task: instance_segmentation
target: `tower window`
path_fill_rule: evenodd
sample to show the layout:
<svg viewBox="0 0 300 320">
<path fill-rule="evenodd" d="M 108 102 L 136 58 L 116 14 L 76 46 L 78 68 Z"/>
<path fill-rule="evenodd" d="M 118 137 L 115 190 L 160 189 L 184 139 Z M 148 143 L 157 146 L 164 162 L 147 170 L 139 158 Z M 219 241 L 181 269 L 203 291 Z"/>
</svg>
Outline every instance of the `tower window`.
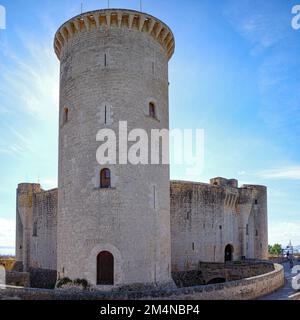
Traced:
<svg viewBox="0 0 300 320">
<path fill-rule="evenodd" d="M 35 221 L 33 225 L 33 237 L 37 237 L 37 222 Z"/>
<path fill-rule="evenodd" d="M 153 186 L 153 195 L 154 209 L 156 209 L 156 188 L 157 187 Z"/>
<path fill-rule="evenodd" d="M 153 118 L 156 118 L 156 108 L 154 104 L 155 103 L 150 102 L 152 103 L 149 103 L 149 116 Z"/>
<path fill-rule="evenodd" d="M 100 188 L 111 188 L 111 174 L 110 170 L 106 168 L 106 169 L 101 170 L 100 175 Z"/>
<path fill-rule="evenodd" d="M 249 225 L 247 223 L 246 228 L 246 235 L 249 235 Z"/>
<path fill-rule="evenodd" d="M 256 234 L 257 237 L 258 235 L 258 231 L 257 229 L 255 234 Z"/>
<path fill-rule="evenodd" d="M 104 66 L 107 67 L 107 55 L 105 52 L 104 59 Z"/>
<path fill-rule="evenodd" d="M 191 211 L 187 211 L 187 220 L 190 220 L 191 216 Z"/>
<path fill-rule="evenodd" d="M 64 124 L 68 122 L 69 118 L 69 109 L 68 108 L 64 108 L 63 122 Z"/>
<path fill-rule="evenodd" d="M 256 206 L 258 204 L 258 200 L 256 198 L 255 203 Z"/>
</svg>

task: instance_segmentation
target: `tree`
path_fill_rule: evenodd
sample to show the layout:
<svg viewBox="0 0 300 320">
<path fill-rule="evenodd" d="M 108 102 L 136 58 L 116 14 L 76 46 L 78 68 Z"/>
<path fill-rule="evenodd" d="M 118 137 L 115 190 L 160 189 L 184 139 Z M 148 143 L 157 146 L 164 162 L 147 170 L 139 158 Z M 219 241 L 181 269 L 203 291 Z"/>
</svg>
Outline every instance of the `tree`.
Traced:
<svg viewBox="0 0 300 320">
<path fill-rule="evenodd" d="M 273 249 L 272 245 L 268 245 L 268 251 L 271 255 L 272 251 L 272 247 Z"/>
<path fill-rule="evenodd" d="M 273 246 L 271 245 L 268 246 L 269 253 L 272 254 L 277 255 L 277 256 L 281 254 L 282 252 L 282 246 L 279 244 L 274 244 Z"/>
</svg>

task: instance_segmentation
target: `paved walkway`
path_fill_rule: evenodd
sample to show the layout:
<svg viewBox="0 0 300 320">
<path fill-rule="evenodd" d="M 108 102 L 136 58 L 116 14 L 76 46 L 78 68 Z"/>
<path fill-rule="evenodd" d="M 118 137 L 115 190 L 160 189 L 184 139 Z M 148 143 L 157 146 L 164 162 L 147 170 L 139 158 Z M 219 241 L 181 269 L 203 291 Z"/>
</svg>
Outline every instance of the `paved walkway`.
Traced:
<svg viewBox="0 0 300 320">
<path fill-rule="evenodd" d="M 285 263 L 284 265 L 283 263 L 285 274 L 285 286 L 282 288 L 269 295 L 266 296 L 259 299 L 257 300 L 289 300 L 289 296 L 294 295 L 292 294 L 298 293 L 292 287 L 291 280 L 292 282 L 292 279 L 295 275 L 292 274 L 292 270 L 289 265 L 289 263 Z M 299 265 L 300 264 L 298 261 L 297 265 Z"/>
</svg>

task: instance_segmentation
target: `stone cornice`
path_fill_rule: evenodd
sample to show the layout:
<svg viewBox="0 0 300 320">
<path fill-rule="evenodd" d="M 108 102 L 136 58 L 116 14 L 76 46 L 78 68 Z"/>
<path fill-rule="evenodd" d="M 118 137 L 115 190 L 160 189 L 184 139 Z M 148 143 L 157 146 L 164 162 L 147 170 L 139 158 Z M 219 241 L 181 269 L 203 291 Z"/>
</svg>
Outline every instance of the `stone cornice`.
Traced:
<svg viewBox="0 0 300 320">
<path fill-rule="evenodd" d="M 175 48 L 175 41 L 173 33 L 168 26 L 158 19 L 148 14 L 132 10 L 120 9 L 102 9 L 104 10 L 91 11 L 77 16 L 64 23 L 58 30 L 55 36 L 54 45 L 55 52 L 59 60 L 60 58 L 62 49 L 65 43 L 76 34 L 84 30 L 88 31 L 94 28 L 104 28 L 108 29 L 112 26 L 120 27 L 137 30 L 148 33 L 162 45 L 166 52 L 168 59 L 172 58 Z"/>
</svg>

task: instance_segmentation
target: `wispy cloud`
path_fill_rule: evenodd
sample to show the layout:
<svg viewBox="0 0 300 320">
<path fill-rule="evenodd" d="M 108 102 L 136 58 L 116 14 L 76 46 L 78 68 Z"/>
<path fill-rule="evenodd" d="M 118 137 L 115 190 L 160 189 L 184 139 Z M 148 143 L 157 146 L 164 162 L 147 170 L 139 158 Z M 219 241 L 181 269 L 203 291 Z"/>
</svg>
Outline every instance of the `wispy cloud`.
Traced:
<svg viewBox="0 0 300 320">
<path fill-rule="evenodd" d="M 46 119 L 53 116 L 54 112 L 58 106 L 59 69 L 57 60 L 53 52 L 52 43 L 48 38 L 43 41 L 37 41 L 29 35 L 20 33 L 19 38 L 24 47 L 27 56 L 20 56 L 10 48 L 1 46 L 1 51 L 11 63 L 9 64 L 0 64 L 1 72 L 0 78 L 2 83 L 0 94 L 8 105 L 10 101 L 14 101 L 14 110 L 22 113 L 26 112 L 30 115 L 40 119 Z M 2 101 L 1 110 L 6 111 L 10 109 Z"/>
<path fill-rule="evenodd" d="M 289 241 L 292 241 L 293 246 L 294 245 L 300 245 L 300 221 L 291 222 L 281 221 L 278 221 L 270 223 L 269 228 L 269 243 L 272 244 L 279 243 L 283 245 L 284 246 L 288 245 Z"/>
<path fill-rule="evenodd" d="M 290 24 L 286 16 L 282 14 L 281 10 L 278 6 L 274 6 L 272 2 L 266 1 L 263 2 L 258 0 L 229 0 L 227 3 L 224 13 L 233 27 L 243 37 L 253 45 L 252 53 L 256 54 L 275 45 L 281 40 L 285 38 L 286 34 L 290 27 Z"/>
<path fill-rule="evenodd" d="M 299 103 L 300 95 L 300 80 L 299 73 L 300 69 L 299 60 L 297 54 L 299 46 L 298 41 L 298 34 L 291 27 L 291 21 L 292 17 L 291 12 L 292 5 L 284 1 L 271 1 L 249 0 L 229 0 L 225 8 L 224 13 L 230 23 L 235 31 L 248 42 L 250 52 L 255 55 L 260 57 L 261 59 L 258 65 L 258 72 L 257 83 L 260 94 L 260 117 L 268 126 L 282 135 L 285 135 L 285 139 L 299 141 L 300 109 Z M 290 130 L 294 130 L 294 139 L 290 134 Z"/>
<path fill-rule="evenodd" d="M 0 106 L 0 112 L 3 116 L 0 120 L 0 124 L 2 128 L 0 142 L 0 154 L 17 158 L 29 158 L 33 154 L 41 153 L 41 140 L 39 137 L 40 131 L 52 133 L 53 137 L 51 141 L 56 137 L 59 83 L 59 65 L 54 53 L 50 36 L 38 41 L 30 35 L 19 32 L 18 35 L 19 45 L 23 46 L 22 50 L 16 50 L 4 44 L 0 44 L 0 53 L 3 55 L 5 63 L 0 63 L 0 79 L 1 83 L 0 94 L 1 105 Z"/>
<path fill-rule="evenodd" d="M 42 188 L 47 189 L 57 188 L 58 184 L 57 178 L 44 178 L 42 179 L 41 179 L 40 183 L 42 187 Z"/>
<path fill-rule="evenodd" d="M 264 179 L 271 179 L 284 180 L 282 179 L 291 180 L 300 180 L 300 166 L 285 166 L 283 167 L 270 169 L 258 172 L 257 176 Z"/>
<path fill-rule="evenodd" d="M 10 248 L 15 246 L 15 221 L 11 219 L 7 219 L 3 218 L 0 217 L 0 247 Z"/>
</svg>

